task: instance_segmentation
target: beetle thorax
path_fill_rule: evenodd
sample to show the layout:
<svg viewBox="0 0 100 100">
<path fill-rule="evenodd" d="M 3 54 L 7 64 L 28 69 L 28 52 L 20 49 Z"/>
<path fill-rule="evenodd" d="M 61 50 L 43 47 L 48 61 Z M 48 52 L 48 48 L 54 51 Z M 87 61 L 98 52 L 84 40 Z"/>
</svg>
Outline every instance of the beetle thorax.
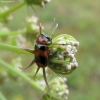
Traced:
<svg viewBox="0 0 100 100">
<path fill-rule="evenodd" d="M 51 38 L 48 36 L 44 34 L 40 34 L 36 41 L 36 43 L 46 45 L 49 43 L 47 42 L 51 42 Z"/>
<path fill-rule="evenodd" d="M 48 43 L 48 39 L 47 38 L 43 36 L 39 36 L 36 41 L 38 44 L 42 44 L 46 45 Z"/>
</svg>

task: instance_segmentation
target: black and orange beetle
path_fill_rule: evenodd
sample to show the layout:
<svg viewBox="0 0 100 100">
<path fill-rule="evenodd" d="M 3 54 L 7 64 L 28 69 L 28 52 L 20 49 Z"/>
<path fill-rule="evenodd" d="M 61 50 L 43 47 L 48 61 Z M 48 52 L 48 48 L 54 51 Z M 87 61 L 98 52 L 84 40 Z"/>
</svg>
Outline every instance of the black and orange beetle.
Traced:
<svg viewBox="0 0 100 100">
<path fill-rule="evenodd" d="M 34 50 L 26 49 L 27 48 L 22 48 L 22 49 L 27 51 L 33 53 L 35 56 L 34 60 L 27 66 L 24 68 L 18 67 L 22 70 L 26 69 L 30 67 L 31 67 L 35 62 L 38 67 L 36 72 L 34 76 L 35 77 L 40 68 L 43 68 L 43 75 L 48 88 L 49 88 L 48 84 L 46 79 L 45 68 L 47 65 L 48 64 L 50 51 L 48 45 L 51 45 L 52 43 L 52 38 L 47 35 L 42 33 L 42 26 L 40 23 L 40 34 L 36 40 L 36 44 L 35 45 Z M 54 30 L 58 25 L 57 23 L 56 26 L 53 30 L 54 32 Z"/>
</svg>

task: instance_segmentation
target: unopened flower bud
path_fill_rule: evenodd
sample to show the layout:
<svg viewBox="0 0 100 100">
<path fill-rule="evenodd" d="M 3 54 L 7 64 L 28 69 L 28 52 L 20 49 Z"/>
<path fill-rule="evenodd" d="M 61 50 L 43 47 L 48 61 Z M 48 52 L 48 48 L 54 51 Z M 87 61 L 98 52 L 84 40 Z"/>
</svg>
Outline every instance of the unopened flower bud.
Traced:
<svg viewBox="0 0 100 100">
<path fill-rule="evenodd" d="M 75 47 L 79 46 L 79 42 L 74 42 L 74 46 L 77 46 Z"/>
<path fill-rule="evenodd" d="M 58 57 L 61 61 L 62 60 L 65 58 L 61 55 L 58 55 Z"/>
<path fill-rule="evenodd" d="M 48 66 L 57 73 L 60 74 L 66 75 L 72 71 L 72 69 L 77 67 L 78 65 L 77 61 L 76 63 L 76 58 L 74 56 L 77 50 L 76 49 L 76 44 L 78 44 L 78 43 L 72 36 L 65 34 L 61 34 L 63 35 L 60 35 L 56 37 L 52 40 L 52 46 L 50 47 L 50 51 L 53 51 L 53 54 L 49 56 L 50 63 L 48 61 Z M 54 45 L 55 43 L 54 48 L 57 48 L 55 49 L 57 50 L 53 49 L 53 43 Z M 50 64 L 51 62 L 53 64 Z"/>
<path fill-rule="evenodd" d="M 66 68 L 67 71 L 71 70 L 71 65 L 67 65 Z"/>
</svg>

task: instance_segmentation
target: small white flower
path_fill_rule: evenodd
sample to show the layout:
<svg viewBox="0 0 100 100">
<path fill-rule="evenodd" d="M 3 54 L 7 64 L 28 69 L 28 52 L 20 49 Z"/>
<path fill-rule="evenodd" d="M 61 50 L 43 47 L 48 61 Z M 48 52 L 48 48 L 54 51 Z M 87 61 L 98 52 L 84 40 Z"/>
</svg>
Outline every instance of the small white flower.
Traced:
<svg viewBox="0 0 100 100">
<path fill-rule="evenodd" d="M 74 54 L 68 54 L 68 55 L 72 60 L 74 58 Z"/>
<path fill-rule="evenodd" d="M 69 90 L 67 89 L 65 93 L 68 95 L 69 94 Z"/>
<path fill-rule="evenodd" d="M 37 17 L 33 16 L 30 18 L 26 17 L 28 18 L 26 18 L 27 22 L 32 22 L 30 23 L 34 22 L 32 23 L 37 23 L 38 19 Z"/>
<path fill-rule="evenodd" d="M 67 65 L 66 68 L 67 71 L 71 70 L 71 65 Z"/>
<path fill-rule="evenodd" d="M 74 57 L 73 56 L 72 62 L 76 62 L 76 58 Z"/>
<path fill-rule="evenodd" d="M 71 67 L 73 68 L 77 68 L 78 67 L 78 63 L 76 62 L 74 62 Z"/>
<path fill-rule="evenodd" d="M 61 61 L 62 60 L 65 58 L 61 55 L 58 55 L 58 57 Z"/>
<path fill-rule="evenodd" d="M 79 46 L 79 42 L 74 42 L 74 46 L 77 46 L 75 47 Z"/>
</svg>

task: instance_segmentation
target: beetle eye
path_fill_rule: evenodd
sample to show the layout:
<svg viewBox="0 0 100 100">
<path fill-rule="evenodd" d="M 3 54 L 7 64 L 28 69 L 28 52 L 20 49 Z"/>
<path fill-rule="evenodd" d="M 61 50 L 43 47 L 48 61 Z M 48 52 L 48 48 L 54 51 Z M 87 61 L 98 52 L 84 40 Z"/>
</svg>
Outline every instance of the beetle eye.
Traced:
<svg viewBox="0 0 100 100">
<path fill-rule="evenodd" d="M 47 38 L 50 44 L 51 42 L 52 44 L 52 39 L 48 37 Z"/>
<path fill-rule="evenodd" d="M 46 38 L 50 41 L 51 41 L 51 38 L 49 37 Z"/>
</svg>

